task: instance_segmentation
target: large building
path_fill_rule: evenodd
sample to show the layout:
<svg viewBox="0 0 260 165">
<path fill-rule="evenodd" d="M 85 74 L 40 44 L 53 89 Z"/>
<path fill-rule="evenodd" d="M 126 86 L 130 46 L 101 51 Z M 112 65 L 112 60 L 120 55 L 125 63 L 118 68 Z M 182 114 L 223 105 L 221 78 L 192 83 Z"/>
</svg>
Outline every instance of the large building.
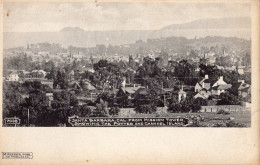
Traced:
<svg viewBox="0 0 260 165">
<path fill-rule="evenodd" d="M 223 79 L 223 76 L 220 76 L 217 80 L 213 78 L 209 78 L 208 75 L 205 75 L 205 77 L 195 85 L 195 92 L 197 92 L 197 94 L 193 97 L 197 98 L 199 97 L 203 98 L 207 98 L 211 95 L 215 95 L 219 96 L 220 94 L 225 92 L 227 90 L 231 88 L 232 86 L 231 84 L 227 84 Z"/>
</svg>

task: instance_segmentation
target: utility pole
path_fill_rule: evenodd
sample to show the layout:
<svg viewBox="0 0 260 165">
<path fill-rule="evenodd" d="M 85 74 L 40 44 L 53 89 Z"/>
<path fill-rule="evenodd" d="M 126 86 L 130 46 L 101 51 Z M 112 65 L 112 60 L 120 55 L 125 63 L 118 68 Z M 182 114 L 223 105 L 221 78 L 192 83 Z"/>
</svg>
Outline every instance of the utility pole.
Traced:
<svg viewBox="0 0 260 165">
<path fill-rule="evenodd" d="M 14 116 L 14 119 L 16 119 L 16 116 Z M 14 125 L 15 125 L 16 128 L 16 121 Z"/>
<path fill-rule="evenodd" d="M 27 115 L 28 119 L 27 117 L 27 123 L 29 128 L 29 109 L 28 107 Z"/>
<path fill-rule="evenodd" d="M 166 104 L 165 95 L 164 93 L 164 95 L 164 108 Z"/>
</svg>

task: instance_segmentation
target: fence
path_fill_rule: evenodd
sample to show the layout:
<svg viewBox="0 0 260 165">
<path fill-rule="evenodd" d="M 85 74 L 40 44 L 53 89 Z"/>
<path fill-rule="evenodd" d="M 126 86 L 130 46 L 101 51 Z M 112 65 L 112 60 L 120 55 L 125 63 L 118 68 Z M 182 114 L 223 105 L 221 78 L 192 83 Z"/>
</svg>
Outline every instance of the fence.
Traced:
<svg viewBox="0 0 260 165">
<path fill-rule="evenodd" d="M 238 105 L 220 105 L 218 106 L 201 106 L 201 108 L 200 112 L 216 112 L 221 109 L 226 111 L 233 112 L 249 111 L 252 109 L 250 108 Z"/>
</svg>

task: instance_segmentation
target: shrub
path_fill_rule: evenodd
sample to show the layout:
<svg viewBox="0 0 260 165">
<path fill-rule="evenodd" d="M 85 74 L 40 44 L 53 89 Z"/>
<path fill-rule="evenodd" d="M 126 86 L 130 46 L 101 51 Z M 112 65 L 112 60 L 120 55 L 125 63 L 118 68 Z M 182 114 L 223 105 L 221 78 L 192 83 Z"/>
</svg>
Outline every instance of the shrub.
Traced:
<svg viewBox="0 0 260 165">
<path fill-rule="evenodd" d="M 213 127 L 226 127 L 226 124 L 224 123 L 216 123 L 218 124 L 214 124 Z"/>
<path fill-rule="evenodd" d="M 145 105 L 138 105 L 134 110 L 138 113 L 147 113 L 145 114 L 150 113 L 150 114 L 156 112 L 156 106 L 147 104 Z"/>
<path fill-rule="evenodd" d="M 229 112 L 228 112 L 222 109 L 221 109 L 216 113 L 218 114 L 229 115 L 231 113 Z"/>
<path fill-rule="evenodd" d="M 118 115 L 119 111 L 120 113 L 120 108 L 118 107 L 111 107 L 109 110 L 109 115 Z"/>
<path fill-rule="evenodd" d="M 233 121 L 230 121 L 226 123 L 226 127 L 246 127 L 246 125 L 245 124 Z"/>
</svg>

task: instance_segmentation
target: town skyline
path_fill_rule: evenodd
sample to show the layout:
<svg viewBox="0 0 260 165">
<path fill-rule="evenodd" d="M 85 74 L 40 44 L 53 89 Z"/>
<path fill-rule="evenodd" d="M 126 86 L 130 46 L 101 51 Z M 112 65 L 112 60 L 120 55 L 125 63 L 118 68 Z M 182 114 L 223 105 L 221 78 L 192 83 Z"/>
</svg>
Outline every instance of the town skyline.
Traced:
<svg viewBox="0 0 260 165">
<path fill-rule="evenodd" d="M 5 3 L 3 43 L 3 126 L 15 125 L 26 126 L 51 126 L 74 127 L 83 126 L 95 126 L 154 127 L 158 126 L 173 127 L 251 127 L 251 17 L 250 3 L 177 3 L 173 2 L 151 3 L 140 2 L 132 3 L 106 2 L 97 2 L 83 3 Z"/>
</svg>

